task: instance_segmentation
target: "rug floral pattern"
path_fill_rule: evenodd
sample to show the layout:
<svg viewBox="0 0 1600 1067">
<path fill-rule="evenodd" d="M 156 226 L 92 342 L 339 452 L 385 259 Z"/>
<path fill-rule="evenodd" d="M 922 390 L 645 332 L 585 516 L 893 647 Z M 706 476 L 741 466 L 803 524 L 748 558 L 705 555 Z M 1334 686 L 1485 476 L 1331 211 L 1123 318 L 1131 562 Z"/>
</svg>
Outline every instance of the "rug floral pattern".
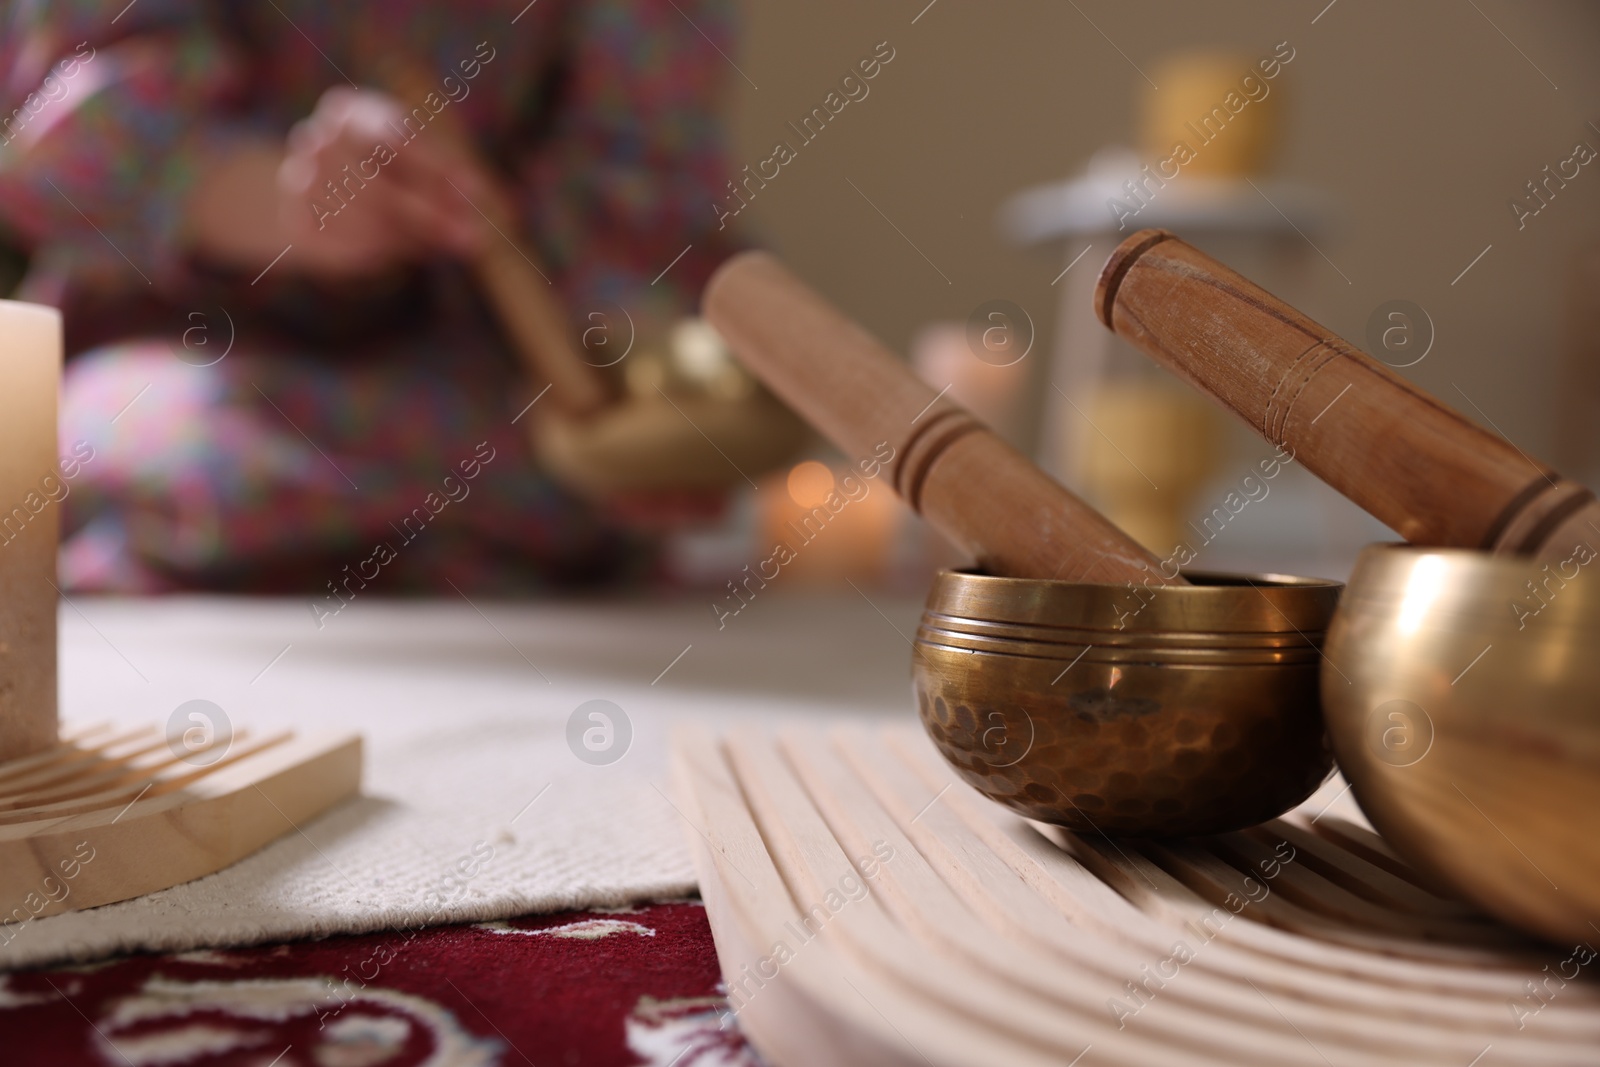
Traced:
<svg viewBox="0 0 1600 1067">
<path fill-rule="evenodd" d="M 257 947 L 129 957 L 83 966 L 0 975 L 0 1058 L 8 1065 L 94 1064 L 115 1067 L 490 1067 L 494 1065 L 650 1065 L 654 1067 L 760 1067 L 728 1013 L 704 910 L 695 902 L 675 902 L 607 912 L 586 912 Z"/>
</svg>

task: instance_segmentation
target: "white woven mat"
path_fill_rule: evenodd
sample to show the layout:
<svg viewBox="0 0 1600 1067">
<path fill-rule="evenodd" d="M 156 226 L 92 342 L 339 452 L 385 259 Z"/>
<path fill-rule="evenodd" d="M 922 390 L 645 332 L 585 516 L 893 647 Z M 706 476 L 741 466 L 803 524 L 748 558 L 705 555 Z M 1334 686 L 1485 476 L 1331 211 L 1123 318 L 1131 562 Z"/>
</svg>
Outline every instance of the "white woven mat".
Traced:
<svg viewBox="0 0 1600 1067">
<path fill-rule="evenodd" d="M 214 876 L 122 903 L 30 922 L 0 950 L 0 969 L 90 958 L 134 950 L 177 950 L 413 926 L 423 921 L 458 922 L 685 894 L 695 885 L 681 818 L 674 809 L 665 752 L 669 723 L 682 716 L 877 715 L 911 718 L 908 644 L 919 605 L 847 593 L 837 597 L 793 598 L 767 593 L 719 630 L 707 602 L 491 604 L 358 600 L 319 631 L 305 602 L 213 598 L 105 601 L 77 598 L 62 606 L 62 710 L 65 721 L 164 725 L 178 704 L 200 697 L 219 704 L 235 726 L 347 727 L 362 730 L 367 744 L 363 795 Z M 575 707 L 594 698 L 612 701 L 630 717 L 634 736 L 625 757 L 607 766 L 586 765 L 569 750 L 565 726 Z M 475 875 L 462 879 L 457 866 L 464 857 Z"/>
</svg>

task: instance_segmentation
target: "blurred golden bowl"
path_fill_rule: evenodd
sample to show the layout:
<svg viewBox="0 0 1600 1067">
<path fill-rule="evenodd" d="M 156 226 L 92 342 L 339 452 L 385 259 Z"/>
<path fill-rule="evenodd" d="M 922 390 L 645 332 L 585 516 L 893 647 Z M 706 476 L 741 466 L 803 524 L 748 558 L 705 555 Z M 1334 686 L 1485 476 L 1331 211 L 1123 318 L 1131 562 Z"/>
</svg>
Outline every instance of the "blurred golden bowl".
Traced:
<svg viewBox="0 0 1600 1067">
<path fill-rule="evenodd" d="M 1474 552 L 1379 545 L 1362 553 L 1327 638 L 1322 694 L 1336 755 L 1363 810 L 1396 851 L 1417 867 L 1508 922 L 1557 941 L 1593 940 L 1600 930 L 1600 681 L 1600 568 L 1590 547 L 1576 546 L 1572 559 L 1546 566 Z"/>
<path fill-rule="evenodd" d="M 716 491 L 732 488 L 790 460 L 806 439 L 807 429 L 791 411 L 765 392 L 757 392 L 741 400 L 729 400 L 701 394 L 628 397 L 588 418 L 574 419 L 549 410 L 529 420 L 529 433 L 542 467 L 566 487 L 585 496 L 600 497 L 633 492 Z"/>
<path fill-rule="evenodd" d="M 1319 643 L 1339 597 L 1340 584 L 1316 579 L 1186 574 L 1192 585 L 1148 589 L 1009 578 L 945 571 L 936 576 L 914 646 L 913 683 L 922 722 L 944 757 L 974 788 L 1025 816 L 1087 832 L 1156 836 L 1216 833 L 1247 827 L 1276 816 L 1309 796 L 1332 769 L 1318 697 Z"/>
</svg>

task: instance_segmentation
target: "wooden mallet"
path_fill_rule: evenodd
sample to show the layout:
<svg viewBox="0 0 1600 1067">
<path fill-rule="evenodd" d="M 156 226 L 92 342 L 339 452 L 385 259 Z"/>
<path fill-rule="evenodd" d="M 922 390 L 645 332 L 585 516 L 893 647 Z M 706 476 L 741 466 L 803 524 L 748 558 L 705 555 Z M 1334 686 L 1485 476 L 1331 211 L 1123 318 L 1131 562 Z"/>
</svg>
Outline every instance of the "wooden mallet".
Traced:
<svg viewBox="0 0 1600 1067">
<path fill-rule="evenodd" d="M 696 394 L 621 396 L 607 375 L 583 356 L 569 315 L 536 251 L 520 235 L 520 226 L 497 196 L 484 203 L 468 200 L 498 234 L 469 265 L 532 389 L 547 381 L 548 396 L 538 416 L 525 422 L 536 455 L 552 477 L 584 495 L 604 499 L 627 493 L 695 495 L 723 490 L 782 463 L 799 447 L 804 428 L 768 396 L 757 394 L 736 401 Z M 437 85 L 424 66 L 408 56 L 373 56 L 370 65 L 388 91 L 403 101 L 424 101 Z M 424 135 L 439 138 L 448 151 L 478 173 L 492 177 L 496 170 L 482 155 L 459 116 L 447 107 L 433 115 Z"/>
<path fill-rule="evenodd" d="M 887 465 L 894 488 L 910 506 L 992 575 L 1099 583 L 1185 584 L 1181 579 L 1163 580 L 1155 557 L 956 404 L 913 376 L 905 364 L 858 325 L 850 321 L 769 254 L 751 251 L 728 260 L 709 281 L 703 311 L 747 367 L 775 393 L 853 460 L 873 456 L 885 444 L 894 451 Z"/>
<path fill-rule="evenodd" d="M 1589 489 L 1563 478 L 1502 438 L 1487 431 L 1264 290 L 1168 232 L 1148 229 L 1129 237 L 1111 254 L 1095 290 L 1096 313 L 1107 326 L 1240 417 L 1270 442 L 1286 449 L 1319 477 L 1414 544 L 1565 560 L 1578 542 L 1600 536 L 1600 504 Z"/>
<path fill-rule="evenodd" d="M 532 381 L 548 381 L 551 406 L 572 417 L 585 417 L 600 411 L 614 399 L 604 377 L 580 356 L 568 316 L 537 253 L 520 236 L 517 221 L 503 213 L 497 198 L 484 205 L 467 199 L 502 239 L 488 242 L 471 264 L 472 272 L 524 370 Z M 372 63 L 380 81 L 390 93 L 405 102 L 419 102 L 437 93 L 437 82 L 420 63 L 407 57 L 384 56 Z M 493 175 L 496 171 L 483 159 L 466 128 L 447 107 L 432 116 L 423 133 L 438 138 L 450 153 L 480 174 Z"/>
</svg>

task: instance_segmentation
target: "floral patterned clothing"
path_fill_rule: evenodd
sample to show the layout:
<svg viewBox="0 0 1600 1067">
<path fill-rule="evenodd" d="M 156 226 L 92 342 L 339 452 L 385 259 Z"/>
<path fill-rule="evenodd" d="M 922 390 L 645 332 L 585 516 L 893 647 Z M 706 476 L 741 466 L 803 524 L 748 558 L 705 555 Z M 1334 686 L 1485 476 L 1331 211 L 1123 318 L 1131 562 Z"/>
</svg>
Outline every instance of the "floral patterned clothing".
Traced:
<svg viewBox="0 0 1600 1067">
<path fill-rule="evenodd" d="M 345 0 L 135 0 L 134 4 L 26 0 L 0 5 L 0 223 L 28 245 L 34 257 L 24 296 L 64 307 L 70 352 L 62 411 L 62 442 L 94 447 L 69 499 L 62 577 L 76 589 L 254 588 L 318 590 L 388 545 L 388 588 L 514 591 L 639 571 L 643 540 L 607 523 L 536 470 L 519 416 L 543 383 L 525 383 L 465 270 L 440 262 L 399 277 L 335 288 L 269 269 L 255 280 L 204 267 L 185 254 L 181 216 L 203 161 L 246 139 L 280 138 L 334 85 L 381 86 L 385 60 L 402 55 L 436 83 L 396 138 L 426 136 L 429 118 L 448 108 L 509 182 L 526 241 L 540 254 L 573 316 L 615 303 L 647 327 L 688 310 L 720 255 L 714 203 L 727 178 L 716 111 L 733 30 L 726 0 L 349 1 Z M 429 518 L 425 535 L 403 524 L 420 507 Z M 481 469 L 470 483 L 460 471 L 470 461 Z"/>
</svg>

